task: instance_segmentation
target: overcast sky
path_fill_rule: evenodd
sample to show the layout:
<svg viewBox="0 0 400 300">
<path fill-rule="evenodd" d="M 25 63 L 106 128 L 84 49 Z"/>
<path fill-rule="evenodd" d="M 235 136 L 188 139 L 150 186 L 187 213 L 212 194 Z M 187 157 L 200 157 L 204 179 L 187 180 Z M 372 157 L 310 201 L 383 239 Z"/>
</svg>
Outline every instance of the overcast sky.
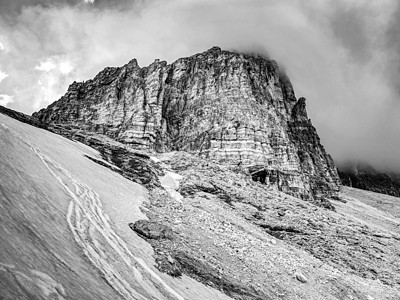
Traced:
<svg viewBox="0 0 400 300">
<path fill-rule="evenodd" d="M 266 53 L 284 66 L 294 86 L 297 97 L 307 97 L 307 109 L 314 125 L 317 129 L 325 146 L 337 161 L 360 159 L 368 161 L 378 166 L 400 167 L 400 0 L 170 0 L 140 1 L 122 0 L 0 0 L 0 104 L 29 114 L 55 101 L 64 93 L 71 82 L 90 79 L 106 66 L 121 66 L 133 58 L 137 58 L 141 66 L 147 65 L 157 58 L 171 62 L 181 57 L 204 51 L 213 46 L 219 46 L 224 49 Z"/>
</svg>

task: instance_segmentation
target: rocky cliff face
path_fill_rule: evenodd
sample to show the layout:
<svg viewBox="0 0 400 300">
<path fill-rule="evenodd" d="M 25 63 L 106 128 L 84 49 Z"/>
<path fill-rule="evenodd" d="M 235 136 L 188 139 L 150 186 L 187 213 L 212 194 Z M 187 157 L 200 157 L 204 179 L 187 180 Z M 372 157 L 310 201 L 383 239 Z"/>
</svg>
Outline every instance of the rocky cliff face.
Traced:
<svg viewBox="0 0 400 300">
<path fill-rule="evenodd" d="M 106 68 L 92 80 L 71 84 L 66 94 L 60 100 L 32 115 L 44 123 L 65 126 L 78 126 L 83 130 L 104 134 L 133 148 L 148 151 L 164 152 L 176 150 L 192 152 L 217 162 L 241 166 L 249 169 L 254 179 L 292 195 L 330 207 L 330 202 L 324 199 L 338 192 L 339 182 L 336 168 L 331 158 L 325 151 L 314 128 L 307 116 L 304 98 L 296 99 L 291 83 L 279 69 L 276 62 L 261 57 L 230 52 L 215 47 L 203 53 L 180 59 L 171 64 L 157 60 L 147 67 L 139 68 L 136 59 L 119 68 Z"/>
</svg>

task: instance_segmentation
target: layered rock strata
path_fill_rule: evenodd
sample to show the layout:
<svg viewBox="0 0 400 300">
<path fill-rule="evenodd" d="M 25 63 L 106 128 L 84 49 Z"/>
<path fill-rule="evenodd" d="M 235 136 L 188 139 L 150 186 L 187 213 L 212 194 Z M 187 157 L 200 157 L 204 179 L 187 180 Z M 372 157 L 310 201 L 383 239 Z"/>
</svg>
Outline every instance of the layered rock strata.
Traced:
<svg viewBox="0 0 400 300">
<path fill-rule="evenodd" d="M 59 100 L 32 116 L 46 124 L 57 124 L 63 126 L 78 126 L 83 130 L 104 134 L 135 149 L 162 152 L 177 150 L 197 153 L 215 161 L 248 168 L 255 179 L 292 195 L 313 201 L 329 207 L 325 197 L 330 197 L 338 191 L 339 181 L 336 168 L 331 158 L 320 143 L 317 133 L 307 116 L 304 98 L 296 99 L 292 86 L 286 75 L 280 71 L 276 62 L 262 57 L 230 52 L 214 47 L 207 51 L 187 58 L 182 58 L 171 64 L 157 60 L 147 67 L 140 68 L 135 59 L 120 68 L 106 68 L 90 81 L 71 84 L 66 94 Z"/>
</svg>

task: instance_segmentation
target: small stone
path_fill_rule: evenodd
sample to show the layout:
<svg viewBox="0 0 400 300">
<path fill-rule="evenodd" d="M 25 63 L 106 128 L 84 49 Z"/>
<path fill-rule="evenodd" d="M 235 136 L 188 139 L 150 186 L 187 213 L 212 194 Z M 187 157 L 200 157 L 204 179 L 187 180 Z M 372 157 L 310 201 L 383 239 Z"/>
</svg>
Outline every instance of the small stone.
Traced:
<svg viewBox="0 0 400 300">
<path fill-rule="evenodd" d="M 304 283 L 308 282 L 307 281 L 307 279 L 301 272 L 297 272 L 295 275 L 296 279 L 301 282 Z"/>
<path fill-rule="evenodd" d="M 167 257 L 168 262 L 172 264 L 173 262 L 174 264 L 174 259 L 169 255 Z"/>
<path fill-rule="evenodd" d="M 284 211 L 279 211 L 278 214 L 281 218 L 282 217 L 286 215 L 286 212 Z"/>
<path fill-rule="evenodd" d="M 260 220 L 264 218 L 263 214 L 260 212 L 258 211 L 254 213 L 253 216 L 255 219 Z"/>
<path fill-rule="evenodd" d="M 270 240 L 271 244 L 275 245 L 276 244 L 276 240 L 272 239 Z"/>
</svg>

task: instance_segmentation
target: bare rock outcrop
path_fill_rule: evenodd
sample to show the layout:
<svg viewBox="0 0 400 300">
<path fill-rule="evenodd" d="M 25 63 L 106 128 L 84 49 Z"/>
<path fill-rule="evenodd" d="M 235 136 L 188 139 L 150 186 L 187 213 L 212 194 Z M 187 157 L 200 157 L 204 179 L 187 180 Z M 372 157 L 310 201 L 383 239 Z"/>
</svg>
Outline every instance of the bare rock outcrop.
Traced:
<svg viewBox="0 0 400 300">
<path fill-rule="evenodd" d="M 177 60 L 171 64 L 157 60 L 147 67 L 140 68 L 135 59 L 120 68 L 106 68 L 90 81 L 71 84 L 66 94 L 56 102 L 34 114 L 34 118 L 45 124 L 64 126 L 78 126 L 84 130 L 106 135 L 135 149 L 162 152 L 177 150 L 195 153 L 220 163 L 243 166 L 249 169 L 254 179 L 289 194 L 309 200 L 326 207 L 332 207 L 327 199 L 336 194 L 340 183 L 334 163 L 321 144 L 315 129 L 307 116 L 304 97 L 297 100 L 289 79 L 279 68 L 276 62 L 259 56 L 224 51 L 216 46 L 205 52 Z"/>
<path fill-rule="evenodd" d="M 155 239 L 172 238 L 173 234 L 172 230 L 168 227 L 164 225 L 146 220 L 140 220 L 129 224 L 130 228 L 140 235 L 149 239 Z"/>
</svg>

